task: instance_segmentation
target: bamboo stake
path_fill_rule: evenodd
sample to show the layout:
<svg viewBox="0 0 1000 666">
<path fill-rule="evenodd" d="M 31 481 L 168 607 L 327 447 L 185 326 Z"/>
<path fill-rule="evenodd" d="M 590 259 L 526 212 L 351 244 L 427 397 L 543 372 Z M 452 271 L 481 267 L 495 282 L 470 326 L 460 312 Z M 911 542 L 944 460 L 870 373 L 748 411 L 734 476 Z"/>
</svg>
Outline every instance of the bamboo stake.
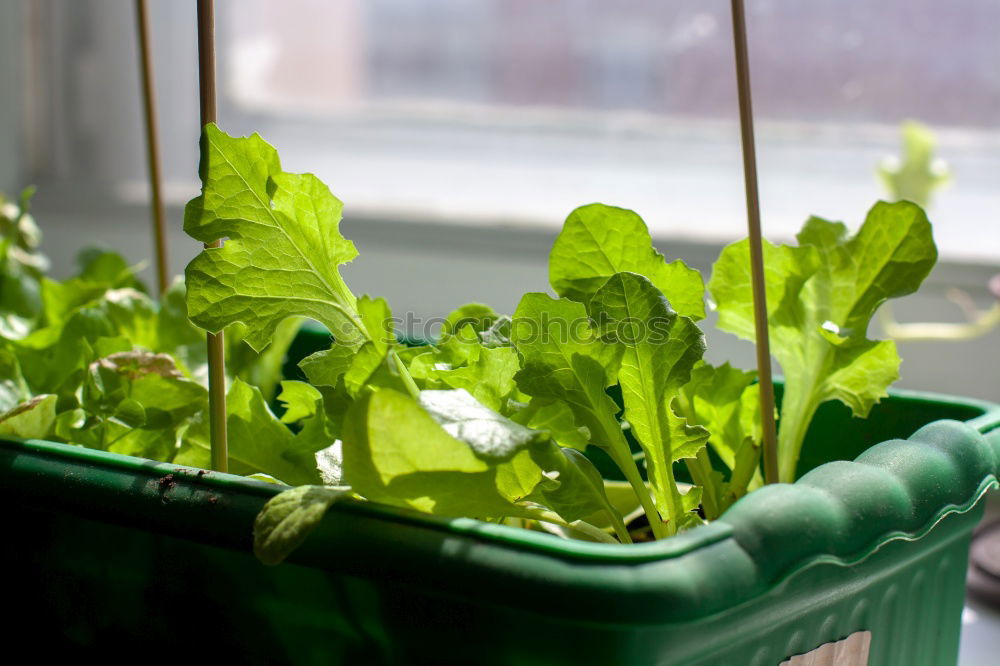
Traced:
<svg viewBox="0 0 1000 666">
<path fill-rule="evenodd" d="M 158 293 L 161 297 L 169 286 L 167 251 L 162 194 L 162 181 L 157 133 L 157 124 L 149 30 L 148 9 L 146 0 L 135 0 L 143 102 L 148 163 L 148 172 L 151 196 L 151 209 L 157 278 Z"/>
<path fill-rule="evenodd" d="M 207 338 L 209 378 L 209 398 L 212 469 L 226 473 L 228 465 L 225 378 L 224 333 L 220 331 L 216 334 L 208 333 Z M 197 8 L 199 65 L 200 109 L 201 126 L 216 122 L 216 78 L 214 26 L 214 0 L 198 0 Z M 221 240 L 205 245 L 206 248 L 218 248 L 223 245 Z"/>
<path fill-rule="evenodd" d="M 763 454 L 766 483 L 777 483 L 778 477 L 776 427 L 774 415 L 775 401 L 770 357 L 764 268 L 763 259 L 757 174 L 754 137 L 751 92 L 745 17 L 743 0 L 731 0 L 735 58 L 739 105 L 745 189 L 747 210 L 756 340 L 756 352 L 760 390 L 760 403 L 763 432 Z"/>
</svg>

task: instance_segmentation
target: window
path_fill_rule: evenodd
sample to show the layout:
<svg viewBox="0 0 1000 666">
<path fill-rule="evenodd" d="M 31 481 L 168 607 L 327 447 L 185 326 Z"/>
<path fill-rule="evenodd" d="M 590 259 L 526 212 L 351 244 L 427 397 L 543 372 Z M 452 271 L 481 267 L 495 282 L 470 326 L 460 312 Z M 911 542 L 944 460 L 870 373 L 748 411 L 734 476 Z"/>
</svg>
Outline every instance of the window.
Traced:
<svg viewBox="0 0 1000 666">
<path fill-rule="evenodd" d="M 316 171 L 347 204 L 349 215 L 402 221 L 426 220 L 470 226 L 554 229 L 575 205 L 597 199 L 639 210 L 658 236 L 714 243 L 742 235 L 744 214 L 728 2 L 635 0 L 220 0 L 217 4 L 221 88 L 220 121 L 231 131 L 259 131 L 280 148 L 289 169 Z M 989 214 L 1000 207 L 1000 136 L 995 116 L 1000 100 L 1000 5 L 990 0 L 892 0 L 875 4 L 866 0 L 751 0 L 748 9 L 765 233 L 774 239 L 787 239 L 812 212 L 856 225 L 874 200 L 885 194 L 873 172 L 880 159 L 899 152 L 899 122 L 912 117 L 929 124 L 939 136 L 939 154 L 952 166 L 953 184 L 938 194 L 931 210 L 943 256 L 962 261 L 1000 260 L 1000 226 Z M 36 89 L 29 124 L 33 179 L 61 190 L 105 190 L 136 203 L 144 200 L 144 158 L 139 117 L 132 7 L 89 0 L 22 3 L 25 25 L 41 27 L 42 35 L 29 43 L 27 79 Z M 197 123 L 196 51 L 193 12 L 185 3 L 153 1 L 153 39 L 168 194 L 180 204 L 194 191 Z"/>
<path fill-rule="evenodd" d="M 695 2 L 564 0 L 296 0 L 279 3 L 256 0 L 224 6 L 226 71 L 230 108 L 239 126 L 259 130 L 280 146 L 288 166 L 319 172 L 354 212 L 479 224 L 556 226 L 575 205 L 595 199 L 636 208 L 660 236 L 723 240 L 742 234 L 744 213 L 728 1 Z M 883 156 L 899 153 L 899 123 L 915 117 L 936 129 L 940 155 L 951 164 L 955 183 L 937 196 L 932 211 L 944 256 L 988 260 L 1000 257 L 1000 224 L 983 216 L 1000 205 L 1000 142 L 994 110 L 1000 106 L 1000 6 L 990 0 L 869 2 L 865 0 L 756 0 L 748 4 L 764 222 L 768 236 L 787 239 L 811 212 L 857 225 L 870 205 L 884 193 L 873 171 Z"/>
<path fill-rule="evenodd" d="M 707 272 L 721 244 L 744 235 L 745 220 L 728 2 L 716 0 L 217 0 L 221 125 L 233 134 L 258 131 L 279 147 L 286 169 L 316 172 L 346 204 L 345 232 L 363 253 L 345 272 L 357 292 L 385 296 L 398 312 L 433 317 L 474 299 L 510 313 L 522 293 L 545 289 L 547 250 L 565 215 L 581 202 L 602 201 L 635 208 L 649 222 L 661 250 Z M 963 287 L 983 308 L 990 298 L 983 286 L 1000 261 L 1000 39 L 1000 5 L 993 0 L 747 0 L 765 235 L 786 240 L 812 212 L 856 226 L 874 200 L 885 195 L 874 168 L 886 155 L 899 154 L 899 122 L 912 117 L 931 125 L 953 174 L 953 183 L 937 194 L 930 210 L 943 260 L 919 296 L 899 305 L 900 320 L 958 319 L 962 313 L 944 297 L 947 287 Z M 80 244 L 105 243 L 137 262 L 150 257 L 145 165 L 132 3 L 97 0 L 24 0 L 0 6 L 0 84 L 20 78 L 21 99 L 0 106 L 0 147 L 20 143 L 19 179 L 0 168 L 0 179 L 39 185 L 35 206 L 56 276 L 68 275 Z M 181 206 L 197 192 L 198 96 L 194 3 L 152 0 L 153 41 L 173 272 L 179 273 L 198 246 L 181 232 Z M 996 332 L 975 342 L 904 349 L 903 386 L 996 398 L 999 380 Z M 710 330 L 710 353 L 750 368 L 754 362 L 750 346 Z M 14 102 L 23 106 L 21 126 L 8 122 Z"/>
</svg>

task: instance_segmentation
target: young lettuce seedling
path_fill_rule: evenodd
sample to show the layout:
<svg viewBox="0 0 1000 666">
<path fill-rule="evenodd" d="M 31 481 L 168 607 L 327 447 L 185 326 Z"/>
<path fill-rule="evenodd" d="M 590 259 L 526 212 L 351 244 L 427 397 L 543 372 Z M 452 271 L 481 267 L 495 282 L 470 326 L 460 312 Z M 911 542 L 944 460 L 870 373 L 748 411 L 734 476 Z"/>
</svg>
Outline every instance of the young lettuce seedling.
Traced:
<svg viewBox="0 0 1000 666">
<path fill-rule="evenodd" d="M 900 360 L 893 340 L 874 341 L 867 338 L 868 325 L 877 308 L 888 299 L 914 293 L 934 266 L 937 255 L 930 224 L 922 209 L 910 202 L 876 203 L 858 233 L 849 237 L 845 225 L 812 216 L 797 237 L 800 246 L 763 244 L 767 277 L 767 299 L 773 351 L 785 375 L 785 391 L 779 419 L 778 447 L 780 480 L 794 482 L 801 450 L 811 419 L 822 402 L 837 399 L 849 407 L 855 416 L 865 418 L 873 405 L 886 395 L 888 387 L 897 379 Z M 719 311 L 718 327 L 749 340 L 754 340 L 751 285 L 747 271 L 748 247 L 746 240 L 726 246 L 714 267 L 709 287 Z"/>
<path fill-rule="evenodd" d="M 539 292 L 525 295 L 510 319 L 472 303 L 451 314 L 437 343 L 407 348 L 396 339 L 385 300 L 353 296 L 337 269 L 357 255 L 354 245 L 338 232 L 342 205 L 315 176 L 283 173 L 276 152 L 258 136 L 233 139 L 212 125 L 203 137 L 203 193 L 188 206 L 184 227 L 199 241 L 228 237 L 225 247 L 206 249 L 188 266 L 188 309 L 193 322 L 211 331 L 243 322 L 246 342 L 261 351 L 290 318 L 316 318 L 333 332 L 333 345 L 300 364 L 311 383 L 282 382 L 287 423 L 300 423 L 300 432 L 273 429 L 277 459 L 263 460 L 268 444 L 254 431 L 230 439 L 255 438 L 261 470 L 289 483 L 311 483 L 318 477 L 313 456 L 337 462 L 337 488 L 289 491 L 269 503 L 257 521 L 255 544 L 263 561 L 280 562 L 335 500 L 359 498 L 437 515 L 554 524 L 581 538 L 605 542 L 632 541 L 622 516 L 641 508 L 656 539 L 715 518 L 760 481 L 759 396 L 752 373 L 704 363 L 705 342 L 696 322 L 705 316 L 702 276 L 679 261 L 668 262 L 653 248 L 646 224 L 632 211 L 595 203 L 570 214 L 550 254 L 549 279 L 560 299 Z M 775 352 L 788 378 L 781 423 L 782 479 L 792 480 L 806 427 L 820 402 L 836 397 L 863 415 L 884 392 L 899 365 L 893 344 L 866 339 L 867 322 L 883 299 L 913 291 L 932 266 L 935 254 L 926 217 L 912 204 L 877 204 L 857 236 L 848 239 L 843 225 L 812 218 L 799 236 L 800 247 L 766 245 L 769 305 Z M 745 241 L 725 248 L 709 282 L 724 329 L 752 338 L 752 306 Z M 607 484 L 581 451 L 591 446 L 603 449 L 625 477 L 635 502 L 622 502 L 621 487 Z M 237 384 L 251 425 L 260 394 Z M 674 467 L 682 460 L 695 484 L 678 484 Z M 624 412 L 607 392 L 616 386 L 621 388 Z M 632 453 L 624 427 L 636 438 L 642 453 Z M 645 462 L 645 480 L 636 461 Z"/>
</svg>

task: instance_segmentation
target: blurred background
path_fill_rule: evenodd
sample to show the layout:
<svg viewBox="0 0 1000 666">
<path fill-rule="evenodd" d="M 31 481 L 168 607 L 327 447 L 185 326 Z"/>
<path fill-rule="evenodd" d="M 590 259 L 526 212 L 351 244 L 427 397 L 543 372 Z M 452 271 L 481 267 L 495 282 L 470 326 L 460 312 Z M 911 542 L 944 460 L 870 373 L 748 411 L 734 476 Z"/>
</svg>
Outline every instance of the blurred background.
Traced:
<svg viewBox="0 0 1000 666">
<path fill-rule="evenodd" d="M 523 292 L 547 289 L 546 253 L 568 211 L 592 200 L 633 208 L 646 219 L 662 252 L 708 272 L 722 245 L 744 235 L 745 219 L 729 14 L 726 0 L 282 0 L 217 0 L 221 128 L 236 135 L 258 131 L 279 149 L 286 170 L 317 173 L 346 204 L 343 230 L 362 254 L 345 272 L 353 291 L 388 297 L 396 312 L 433 317 L 473 299 L 510 312 Z M 922 176 L 942 262 L 919 294 L 897 305 L 899 321 L 962 321 L 995 301 L 985 286 L 1000 264 L 1000 8 L 996 0 L 810 0 L 752 0 L 747 3 L 765 236 L 788 241 L 809 214 L 842 220 L 855 229 L 876 199 L 897 196 L 892 173 L 909 164 Z M 108 244 L 138 263 L 152 256 L 133 3 L 122 0 L 0 0 L 0 190 L 13 194 L 28 183 L 39 186 L 33 205 L 58 277 L 73 272 L 75 252 L 85 244 Z M 152 36 L 173 272 L 179 273 L 199 248 L 181 232 L 182 205 L 197 193 L 198 107 L 194 2 L 151 1 Z M 960 343 L 904 342 L 901 386 L 1000 400 L 1000 332 Z M 933 154 L 906 161 L 900 129 L 911 118 L 932 129 Z M 751 346 L 710 330 L 709 358 L 753 365 Z"/>
</svg>

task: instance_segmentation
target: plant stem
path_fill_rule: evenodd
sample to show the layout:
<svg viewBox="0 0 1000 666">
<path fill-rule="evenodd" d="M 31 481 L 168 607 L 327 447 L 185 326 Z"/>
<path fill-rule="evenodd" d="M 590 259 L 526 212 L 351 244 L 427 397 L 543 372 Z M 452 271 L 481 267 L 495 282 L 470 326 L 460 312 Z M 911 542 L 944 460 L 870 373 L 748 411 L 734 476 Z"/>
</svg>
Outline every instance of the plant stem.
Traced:
<svg viewBox="0 0 1000 666">
<path fill-rule="evenodd" d="M 616 535 L 621 543 L 627 544 L 631 544 L 632 540 L 627 528 L 621 516 L 614 510 L 608 508 L 607 513 L 611 521 L 612 526 Z"/>
<path fill-rule="evenodd" d="M 583 521 L 575 521 L 571 523 L 564 520 L 555 513 L 541 509 L 525 509 L 532 519 L 539 521 L 557 525 L 572 530 L 579 532 L 596 540 L 603 543 L 617 544 L 620 542 L 608 534 L 596 527 Z"/>
<path fill-rule="evenodd" d="M 403 382 L 411 396 L 416 400 L 419 400 L 420 391 L 409 373 L 402 360 L 393 348 L 390 354 Z"/>
<path fill-rule="evenodd" d="M 715 520 L 721 513 L 719 497 L 719 489 L 712 472 L 714 471 L 706 448 L 702 448 L 695 459 L 686 459 L 685 463 L 695 485 L 702 487 L 702 505 L 707 521 Z"/>
<path fill-rule="evenodd" d="M 661 515 L 666 512 L 666 521 L 663 525 L 666 536 L 672 536 L 677 533 L 681 515 L 683 514 L 683 501 L 677 486 L 672 463 L 668 461 L 662 470 L 657 470 L 655 466 L 651 472 L 655 476 L 651 483 Z"/>
<path fill-rule="evenodd" d="M 655 538 L 660 539 L 665 538 L 669 535 L 642 477 L 627 445 L 623 439 L 617 443 L 612 439 L 612 444 L 606 449 L 612 459 L 620 469 L 635 493 L 646 515 L 651 529 Z"/>
<path fill-rule="evenodd" d="M 819 404 L 819 400 L 815 396 L 815 387 L 812 382 L 806 382 L 810 386 L 797 389 L 795 385 L 787 383 L 781 411 L 781 427 L 778 446 L 780 455 L 780 482 L 791 483 L 795 481 L 798 463 L 806 433 Z"/>
</svg>

